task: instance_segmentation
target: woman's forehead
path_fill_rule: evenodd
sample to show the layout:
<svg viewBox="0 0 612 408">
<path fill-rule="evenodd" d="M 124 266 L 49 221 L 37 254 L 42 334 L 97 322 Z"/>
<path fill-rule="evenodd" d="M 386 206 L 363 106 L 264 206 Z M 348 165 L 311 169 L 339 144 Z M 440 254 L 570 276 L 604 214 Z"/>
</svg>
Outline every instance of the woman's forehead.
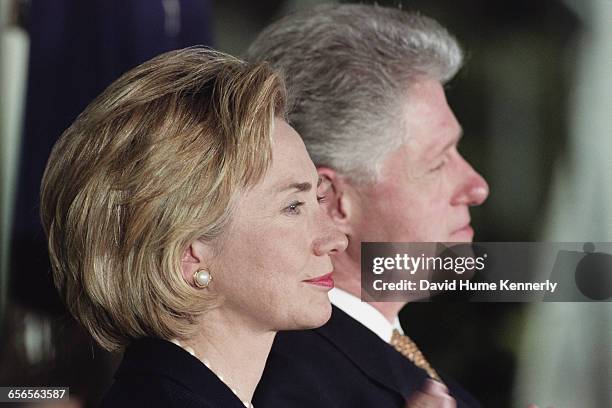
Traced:
<svg viewBox="0 0 612 408">
<path fill-rule="evenodd" d="M 302 191 L 309 190 L 318 186 L 318 177 L 315 166 L 307 152 L 304 144 L 298 133 L 282 119 L 276 118 L 275 123 L 272 147 L 272 161 L 269 169 L 264 178 L 263 183 L 266 187 L 275 192 L 290 188 Z"/>
</svg>

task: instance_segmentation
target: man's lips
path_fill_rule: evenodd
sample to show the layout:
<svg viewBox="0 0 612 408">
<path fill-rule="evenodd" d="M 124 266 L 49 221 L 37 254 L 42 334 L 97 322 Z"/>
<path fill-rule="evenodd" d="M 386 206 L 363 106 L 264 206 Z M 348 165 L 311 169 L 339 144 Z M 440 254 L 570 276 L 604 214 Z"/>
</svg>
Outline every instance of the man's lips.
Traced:
<svg viewBox="0 0 612 408">
<path fill-rule="evenodd" d="M 470 223 L 469 223 L 456 230 L 455 232 L 460 232 L 469 231 L 473 230 Z"/>
<path fill-rule="evenodd" d="M 332 277 L 332 273 L 330 271 L 330 273 L 314 278 L 306 280 L 303 280 L 303 282 L 319 286 L 325 287 L 330 289 L 334 287 L 334 282 Z"/>
<path fill-rule="evenodd" d="M 473 228 L 472 228 L 470 223 L 467 223 L 462 227 L 454 231 L 451 235 L 468 235 L 473 236 L 474 233 Z"/>
</svg>

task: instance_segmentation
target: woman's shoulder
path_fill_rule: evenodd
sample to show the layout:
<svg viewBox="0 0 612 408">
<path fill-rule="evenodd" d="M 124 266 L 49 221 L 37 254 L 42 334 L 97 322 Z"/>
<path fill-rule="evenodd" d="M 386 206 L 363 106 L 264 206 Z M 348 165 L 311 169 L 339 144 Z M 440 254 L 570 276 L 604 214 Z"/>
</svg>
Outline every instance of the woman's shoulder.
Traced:
<svg viewBox="0 0 612 408">
<path fill-rule="evenodd" d="M 242 407 L 241 403 L 230 390 L 202 363 L 177 345 L 161 339 L 143 338 L 134 341 L 125 351 L 122 362 L 114 376 L 115 380 L 102 401 L 101 408 L 143 406 L 157 408 L 189 407 L 195 408 Z"/>
<path fill-rule="evenodd" d="M 204 400 L 198 395 L 171 379 L 153 375 L 142 375 L 138 376 L 122 377 L 116 380 L 111 386 L 104 397 L 100 406 L 102 408 L 142 407 L 161 408 L 187 407 L 200 408 L 211 408 L 215 405 Z"/>
</svg>

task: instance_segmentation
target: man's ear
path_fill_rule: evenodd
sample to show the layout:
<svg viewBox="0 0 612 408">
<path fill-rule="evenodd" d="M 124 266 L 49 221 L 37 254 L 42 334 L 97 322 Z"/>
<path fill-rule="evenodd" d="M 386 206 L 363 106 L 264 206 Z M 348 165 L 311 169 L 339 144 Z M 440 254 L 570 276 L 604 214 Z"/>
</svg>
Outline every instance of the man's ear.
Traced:
<svg viewBox="0 0 612 408">
<path fill-rule="evenodd" d="M 322 180 L 320 190 L 324 194 L 325 207 L 328 214 L 339 229 L 345 234 L 350 236 L 352 231 L 352 225 L 354 221 L 357 196 L 356 191 L 349 181 L 334 170 L 330 168 L 321 166 L 317 168 L 318 173 Z"/>
<path fill-rule="evenodd" d="M 194 286 L 194 276 L 195 272 L 201 269 L 208 269 L 209 265 L 210 254 L 212 250 L 209 245 L 199 240 L 194 240 L 183 252 L 181 260 L 181 267 L 182 275 L 186 282 Z"/>
</svg>

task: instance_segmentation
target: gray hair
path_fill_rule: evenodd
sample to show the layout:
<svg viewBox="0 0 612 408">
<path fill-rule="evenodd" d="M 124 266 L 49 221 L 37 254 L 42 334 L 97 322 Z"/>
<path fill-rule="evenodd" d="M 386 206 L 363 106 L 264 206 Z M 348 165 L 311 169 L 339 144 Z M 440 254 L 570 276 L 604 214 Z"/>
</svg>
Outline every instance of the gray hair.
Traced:
<svg viewBox="0 0 612 408">
<path fill-rule="evenodd" d="M 248 49 L 246 58 L 255 61 L 267 60 L 285 75 L 288 92 L 289 121 L 301 135 L 315 164 L 330 167 L 357 182 L 371 182 L 377 179 L 383 159 L 407 140 L 402 114 L 409 96 L 409 85 L 424 75 L 444 83 L 453 77 L 462 64 L 463 54 L 455 39 L 436 21 L 422 15 L 379 6 L 350 4 L 327 4 L 287 16 L 266 28 Z"/>
</svg>

